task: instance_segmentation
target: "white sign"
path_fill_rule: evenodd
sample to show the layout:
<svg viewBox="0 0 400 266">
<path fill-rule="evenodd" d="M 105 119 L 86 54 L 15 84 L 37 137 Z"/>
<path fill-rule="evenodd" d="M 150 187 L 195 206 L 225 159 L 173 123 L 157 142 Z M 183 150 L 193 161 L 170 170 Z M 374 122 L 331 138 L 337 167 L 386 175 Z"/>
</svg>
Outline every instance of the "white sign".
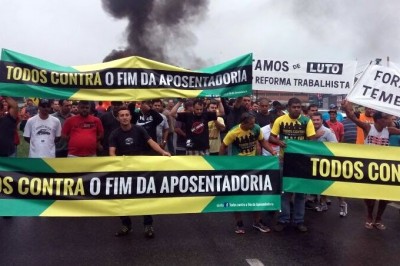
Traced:
<svg viewBox="0 0 400 266">
<path fill-rule="evenodd" d="M 314 60 L 306 61 L 278 59 L 273 59 L 265 57 L 253 56 L 253 90 L 279 91 L 288 92 L 314 93 L 333 94 L 347 94 L 353 86 L 356 67 L 356 61 L 330 61 Z"/>
<path fill-rule="evenodd" d="M 393 115 L 400 116 L 400 67 L 394 63 L 390 63 L 388 67 L 376 65 L 371 65 L 368 67 L 347 96 L 347 100 L 354 103 Z"/>
</svg>

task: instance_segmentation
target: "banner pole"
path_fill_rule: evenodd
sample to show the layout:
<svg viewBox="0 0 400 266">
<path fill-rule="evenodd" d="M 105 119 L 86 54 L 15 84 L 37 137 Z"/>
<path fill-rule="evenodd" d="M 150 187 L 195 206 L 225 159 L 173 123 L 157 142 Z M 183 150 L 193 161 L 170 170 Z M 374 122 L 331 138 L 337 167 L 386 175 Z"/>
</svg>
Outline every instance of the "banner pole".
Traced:
<svg viewBox="0 0 400 266">
<path fill-rule="evenodd" d="M 361 75 L 353 85 L 352 89 L 348 92 L 348 94 L 346 94 L 346 96 L 345 100 L 347 100 L 347 95 L 350 94 L 354 89 L 356 85 L 363 76 L 367 70 L 371 65 L 373 61 L 371 60 L 369 64 L 368 64 L 364 70 Z"/>
</svg>

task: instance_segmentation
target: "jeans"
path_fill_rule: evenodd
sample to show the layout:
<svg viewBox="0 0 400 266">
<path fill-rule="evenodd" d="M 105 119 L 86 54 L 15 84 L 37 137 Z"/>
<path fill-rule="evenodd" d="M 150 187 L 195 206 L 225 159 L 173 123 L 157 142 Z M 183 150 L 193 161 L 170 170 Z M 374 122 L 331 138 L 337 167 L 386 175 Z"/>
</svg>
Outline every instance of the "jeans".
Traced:
<svg viewBox="0 0 400 266">
<path fill-rule="evenodd" d="M 130 228 L 132 227 L 132 223 L 130 217 L 126 216 L 121 216 L 123 217 L 120 217 L 122 224 Z M 146 215 L 142 217 L 144 218 L 143 222 L 144 226 L 148 225 L 152 225 L 153 223 L 153 219 L 151 215 Z"/>
<path fill-rule="evenodd" d="M 293 194 L 294 196 L 294 208 L 293 213 L 294 215 L 293 220 L 295 224 L 299 224 L 304 223 L 305 205 L 305 194 L 301 193 L 296 193 L 284 192 L 282 195 L 282 204 L 281 202 L 282 211 L 279 216 L 279 222 L 284 223 L 290 223 L 290 204 L 292 197 Z"/>
<path fill-rule="evenodd" d="M 173 138 L 174 140 L 174 134 L 173 132 L 169 132 L 168 134 L 167 143 L 167 148 L 171 155 L 175 155 L 175 150 L 174 143 Z"/>
</svg>

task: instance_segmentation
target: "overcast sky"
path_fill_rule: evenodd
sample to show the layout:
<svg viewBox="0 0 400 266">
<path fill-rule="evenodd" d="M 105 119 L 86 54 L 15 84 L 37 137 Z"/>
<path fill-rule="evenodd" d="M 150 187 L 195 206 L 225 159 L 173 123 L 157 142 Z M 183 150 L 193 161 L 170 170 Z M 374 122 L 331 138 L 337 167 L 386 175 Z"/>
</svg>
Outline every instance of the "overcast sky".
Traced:
<svg viewBox="0 0 400 266">
<path fill-rule="evenodd" d="M 167 52 L 179 59 L 177 64 L 187 67 L 194 67 L 191 58 L 195 56 L 201 59 L 203 64 L 216 64 L 250 52 L 264 57 L 298 59 L 358 60 L 360 68 L 370 60 L 380 57 L 386 60 L 386 56 L 390 56 L 391 61 L 400 63 L 400 54 L 398 45 L 400 41 L 400 17 L 397 13 L 400 9 L 400 1 L 396 0 L 363 1 L 339 0 L 322 1 L 299 0 L 272 1 L 260 0 L 211 0 L 204 14 L 191 23 L 186 22 L 184 29 L 186 35 L 191 39 L 183 45 L 178 40 L 175 44 L 170 38 Z M 116 19 L 103 9 L 101 0 L 71 0 L 67 1 L 47 0 L 0 0 L 0 47 L 31 55 L 62 65 L 81 65 L 98 63 L 114 49 L 124 49 L 127 44 L 126 35 L 127 19 Z"/>
</svg>

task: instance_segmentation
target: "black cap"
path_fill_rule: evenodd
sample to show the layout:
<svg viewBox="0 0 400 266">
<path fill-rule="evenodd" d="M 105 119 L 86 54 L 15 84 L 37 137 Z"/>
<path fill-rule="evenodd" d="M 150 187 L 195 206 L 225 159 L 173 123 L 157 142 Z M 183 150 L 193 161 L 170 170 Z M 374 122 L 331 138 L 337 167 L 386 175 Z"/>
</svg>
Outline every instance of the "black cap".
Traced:
<svg viewBox="0 0 400 266">
<path fill-rule="evenodd" d="M 273 107 L 280 107 L 283 105 L 278 101 L 273 101 L 272 104 Z"/>
<path fill-rule="evenodd" d="M 50 99 L 40 99 L 38 105 L 42 107 L 50 107 L 53 101 Z"/>
</svg>

